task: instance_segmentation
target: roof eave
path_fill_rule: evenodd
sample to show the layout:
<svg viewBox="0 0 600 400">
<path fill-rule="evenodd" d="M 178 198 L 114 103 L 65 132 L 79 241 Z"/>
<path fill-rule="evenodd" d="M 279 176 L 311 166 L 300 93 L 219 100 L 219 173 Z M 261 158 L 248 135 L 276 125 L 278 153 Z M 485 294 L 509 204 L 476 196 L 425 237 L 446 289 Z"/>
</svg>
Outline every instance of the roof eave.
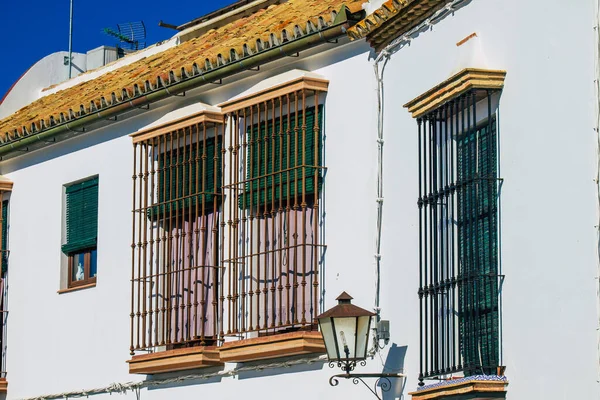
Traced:
<svg viewBox="0 0 600 400">
<path fill-rule="evenodd" d="M 96 112 L 90 113 L 72 118 L 67 122 L 58 124 L 37 132 L 24 135 L 17 139 L 0 144 L 0 161 L 15 157 L 35 148 L 42 147 L 62 134 L 80 131 L 85 127 L 97 121 L 112 118 L 130 111 L 185 92 L 232 76 L 236 74 L 309 49 L 324 43 L 331 42 L 345 35 L 348 28 L 360 19 L 358 13 L 351 13 L 347 7 L 343 6 L 332 24 L 320 30 L 286 42 L 280 45 L 198 74 L 188 78 L 168 84 L 151 92 L 147 92 L 117 104 L 110 105 Z"/>
</svg>

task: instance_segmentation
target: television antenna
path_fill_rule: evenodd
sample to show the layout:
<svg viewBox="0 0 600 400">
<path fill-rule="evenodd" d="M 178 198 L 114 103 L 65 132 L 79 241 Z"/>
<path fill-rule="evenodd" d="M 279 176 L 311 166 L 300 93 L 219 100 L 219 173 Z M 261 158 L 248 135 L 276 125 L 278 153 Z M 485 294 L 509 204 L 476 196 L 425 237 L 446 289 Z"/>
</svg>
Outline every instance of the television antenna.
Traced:
<svg viewBox="0 0 600 400">
<path fill-rule="evenodd" d="M 69 50 L 68 60 L 64 60 L 68 62 L 68 76 L 70 80 L 72 76 L 72 43 L 73 21 L 73 0 L 70 0 L 70 14 L 69 35 Z"/>
<path fill-rule="evenodd" d="M 119 43 L 118 47 L 134 51 L 142 49 L 146 47 L 146 29 L 143 21 L 136 21 L 138 22 L 133 22 L 117 24 L 117 29 L 109 28 L 103 28 L 104 33 L 112 37 L 119 39 Z"/>
</svg>

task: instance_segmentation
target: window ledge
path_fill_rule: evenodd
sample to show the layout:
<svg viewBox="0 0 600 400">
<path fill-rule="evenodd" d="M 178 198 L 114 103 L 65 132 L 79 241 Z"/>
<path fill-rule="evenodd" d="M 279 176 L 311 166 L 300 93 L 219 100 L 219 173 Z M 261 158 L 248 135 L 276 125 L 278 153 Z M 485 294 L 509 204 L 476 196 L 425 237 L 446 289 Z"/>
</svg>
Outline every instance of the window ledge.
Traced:
<svg viewBox="0 0 600 400">
<path fill-rule="evenodd" d="M 86 289 L 96 287 L 96 282 L 84 285 L 78 286 L 77 286 L 65 289 L 58 290 L 57 293 L 60 294 L 68 293 L 72 292 Z"/>
<path fill-rule="evenodd" d="M 133 356 L 132 359 L 127 361 L 129 365 L 129 373 L 134 374 L 152 374 L 178 371 L 223 365 L 219 358 L 219 351 L 215 346 L 209 347 L 193 347 L 181 349 L 170 350 L 148 354 Z"/>
<path fill-rule="evenodd" d="M 320 332 L 294 332 L 282 334 L 227 342 L 220 348 L 221 362 L 241 362 L 254 361 L 266 359 L 315 353 L 320 353 L 324 354 L 326 352 L 324 342 Z"/>
<path fill-rule="evenodd" d="M 7 382 L 6 378 L 0 378 L 0 393 L 7 393 L 8 382 Z"/>
<path fill-rule="evenodd" d="M 451 381 L 447 381 L 440 384 L 431 385 L 429 389 L 426 385 L 423 389 L 410 393 L 412 400 L 430 400 L 434 399 L 438 400 L 455 399 L 457 400 L 466 398 L 474 400 L 497 399 L 504 399 L 506 395 L 506 388 L 508 381 L 503 377 L 480 377 L 469 379 L 469 378 L 457 380 L 457 384 Z"/>
</svg>

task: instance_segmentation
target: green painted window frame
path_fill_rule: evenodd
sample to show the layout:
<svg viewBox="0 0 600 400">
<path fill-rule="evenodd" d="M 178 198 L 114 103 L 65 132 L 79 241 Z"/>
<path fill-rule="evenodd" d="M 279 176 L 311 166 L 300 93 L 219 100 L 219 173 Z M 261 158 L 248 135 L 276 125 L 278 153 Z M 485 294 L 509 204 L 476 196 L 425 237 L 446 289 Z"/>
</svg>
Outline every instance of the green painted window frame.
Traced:
<svg viewBox="0 0 600 400">
<path fill-rule="evenodd" d="M 317 110 L 314 106 L 300 111 L 251 125 L 246 130 L 246 142 L 248 146 L 246 153 L 246 182 L 244 192 L 239 195 L 239 208 L 246 208 L 260 206 L 281 200 L 294 199 L 303 195 L 313 195 L 320 190 L 322 183 L 321 169 L 322 161 L 323 105 L 319 105 Z M 302 157 L 301 153 L 296 150 L 304 148 L 304 163 L 297 157 Z M 315 154 L 315 141 L 317 141 L 317 154 Z M 319 115 L 315 125 L 315 114 Z M 303 130 L 302 123 L 305 123 L 305 134 Z M 303 181 L 306 187 L 303 194 Z M 289 162 L 288 159 L 288 142 L 289 144 Z"/>
<path fill-rule="evenodd" d="M 497 147 L 496 117 L 494 115 L 475 129 L 457 138 L 457 165 L 458 179 L 462 186 L 457 195 L 458 207 L 458 248 L 460 260 L 458 281 L 464 283 L 459 286 L 459 308 L 458 312 L 460 344 L 465 376 L 484 374 L 493 375 L 497 373 L 494 367 L 499 365 L 500 354 L 499 343 L 500 320 L 498 272 L 499 268 L 498 241 L 498 209 L 497 164 L 498 160 Z M 474 255 L 479 251 L 478 260 Z M 482 191 L 477 196 L 475 191 Z"/>
</svg>

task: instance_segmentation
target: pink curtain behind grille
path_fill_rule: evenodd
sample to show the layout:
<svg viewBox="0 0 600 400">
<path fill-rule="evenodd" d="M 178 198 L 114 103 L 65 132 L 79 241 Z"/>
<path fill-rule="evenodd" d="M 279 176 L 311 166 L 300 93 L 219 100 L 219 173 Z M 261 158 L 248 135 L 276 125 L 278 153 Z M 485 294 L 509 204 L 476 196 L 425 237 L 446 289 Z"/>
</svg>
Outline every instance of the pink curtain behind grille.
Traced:
<svg viewBox="0 0 600 400">
<path fill-rule="evenodd" d="M 272 329 L 279 330 L 311 324 L 317 312 L 316 296 L 317 266 L 320 257 L 317 239 L 314 234 L 318 220 L 316 211 L 311 207 L 307 207 L 304 212 L 300 209 L 285 211 L 255 218 L 253 223 L 242 225 L 240 245 L 244 250 L 241 254 L 249 255 L 239 261 L 243 266 L 238 277 L 239 289 L 242 294 L 238 312 L 239 317 L 238 323 L 242 331 Z"/>
<path fill-rule="evenodd" d="M 218 224 L 219 214 L 210 212 L 194 221 L 179 222 L 181 229 L 172 229 L 170 241 L 170 258 L 167 265 L 168 277 L 166 283 L 169 291 L 168 300 L 170 312 L 167 329 L 167 337 L 174 343 L 210 339 L 216 336 L 215 310 L 217 276 L 215 256 L 218 248 L 215 238 L 219 236 L 212 231 Z"/>
</svg>

